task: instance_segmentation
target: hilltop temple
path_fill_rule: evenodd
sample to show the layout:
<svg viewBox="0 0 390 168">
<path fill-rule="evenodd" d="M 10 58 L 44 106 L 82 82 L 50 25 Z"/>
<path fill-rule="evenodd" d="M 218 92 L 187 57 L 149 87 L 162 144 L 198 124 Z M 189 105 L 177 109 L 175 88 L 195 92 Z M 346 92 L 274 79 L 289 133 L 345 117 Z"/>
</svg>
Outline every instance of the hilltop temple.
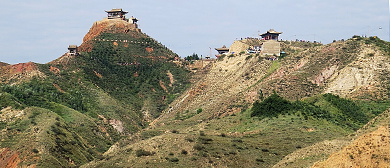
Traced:
<svg viewBox="0 0 390 168">
<path fill-rule="evenodd" d="M 107 12 L 107 19 L 119 19 L 127 21 L 133 24 L 136 24 L 138 20 L 139 19 L 134 18 L 133 16 L 129 19 L 127 19 L 125 15 L 129 12 L 125 11 L 123 11 L 122 8 L 116 8 L 118 9 L 113 9 L 109 11 L 104 11 Z"/>
<path fill-rule="evenodd" d="M 281 32 L 277 32 L 273 29 L 269 29 L 266 33 L 260 34 L 261 38 L 262 39 L 256 38 L 247 38 L 239 40 L 234 41 L 234 43 L 228 48 L 224 47 L 220 48 L 215 48 L 218 52 L 217 58 L 219 55 L 226 54 L 235 54 L 243 52 L 250 53 L 248 54 L 257 53 L 262 55 L 262 56 L 275 58 L 280 56 L 280 49 L 279 35 L 283 33 Z"/>
<path fill-rule="evenodd" d="M 264 33 L 260 35 L 262 38 L 262 40 L 278 40 L 279 33 L 280 34 L 282 34 L 282 32 L 277 32 L 273 29 L 270 29 L 270 30 L 265 33 Z"/>
<path fill-rule="evenodd" d="M 225 48 L 227 47 L 224 45 L 220 48 L 215 48 L 215 50 L 217 50 L 219 55 L 221 55 L 229 52 L 229 48 Z"/>
</svg>

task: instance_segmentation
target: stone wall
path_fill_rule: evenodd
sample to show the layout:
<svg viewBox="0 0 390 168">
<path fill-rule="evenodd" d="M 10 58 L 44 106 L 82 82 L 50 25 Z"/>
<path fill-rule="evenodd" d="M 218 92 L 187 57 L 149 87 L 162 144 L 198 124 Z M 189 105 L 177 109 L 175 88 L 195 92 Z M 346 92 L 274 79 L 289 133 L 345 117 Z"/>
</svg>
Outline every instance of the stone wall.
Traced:
<svg viewBox="0 0 390 168">
<path fill-rule="evenodd" d="M 268 40 L 264 42 L 262 46 L 262 54 L 265 55 L 273 55 L 275 54 L 276 56 L 280 56 L 280 43 L 278 41 L 274 40 Z"/>
<path fill-rule="evenodd" d="M 262 55 L 274 55 L 280 56 L 280 44 L 278 41 L 274 40 L 268 40 L 264 41 L 253 39 L 244 39 L 242 40 L 237 40 L 233 42 L 229 49 L 229 53 L 233 53 L 237 54 L 243 51 L 246 51 L 250 46 L 257 45 L 262 45 Z"/>
</svg>

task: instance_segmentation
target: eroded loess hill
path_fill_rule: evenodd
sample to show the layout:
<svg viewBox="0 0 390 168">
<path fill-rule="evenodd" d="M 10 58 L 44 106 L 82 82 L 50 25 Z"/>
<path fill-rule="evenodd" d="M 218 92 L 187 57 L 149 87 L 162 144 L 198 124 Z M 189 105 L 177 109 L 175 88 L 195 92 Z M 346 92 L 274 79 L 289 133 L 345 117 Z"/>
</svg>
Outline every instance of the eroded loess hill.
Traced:
<svg viewBox="0 0 390 168">
<path fill-rule="evenodd" d="M 238 55 L 222 57 L 209 66 L 207 72 L 201 71 L 194 76 L 203 76 L 186 91 L 172 102 L 160 117 L 150 123 L 150 127 L 135 135 L 112 146 L 103 160 L 96 160 L 83 167 L 129 166 L 134 167 L 156 166 L 165 167 L 205 167 L 209 166 L 224 167 L 271 167 L 284 159 L 280 167 L 310 166 L 316 161 L 326 158 L 330 154 L 348 144 L 350 139 L 345 137 L 364 125 L 368 120 L 379 114 L 390 106 L 387 100 L 388 90 L 387 77 L 386 73 L 389 65 L 388 54 L 378 43 L 383 43 L 379 40 L 371 38 L 355 38 L 344 41 L 339 41 L 331 44 L 312 47 L 301 44 L 282 44 L 283 50 L 287 51 L 288 56 L 277 61 L 272 61 L 257 55 Z M 273 118 L 252 116 L 250 108 L 255 101 L 266 98 L 274 91 L 283 97 L 299 106 Z M 309 157 L 290 159 L 285 157 L 296 151 L 300 153 L 307 153 Z M 354 118 L 356 114 L 360 115 L 359 119 Z"/>
<path fill-rule="evenodd" d="M 1 79 L 0 88 L 0 118 L 1 142 L 0 148 L 2 152 L 0 165 L 5 165 L 31 167 L 76 167 L 102 157 L 102 154 L 118 141 L 141 130 L 151 120 L 159 116 L 162 110 L 189 85 L 189 71 L 171 61 L 176 54 L 155 40 L 143 33 L 133 24 L 120 20 L 111 19 L 95 22 L 86 36 L 80 48 L 80 54 L 75 56 L 66 54 L 55 60 L 46 64 L 26 63 L 1 66 L 0 75 Z"/>
<path fill-rule="evenodd" d="M 390 165 L 388 159 L 390 156 L 389 150 L 390 151 L 389 127 L 387 125 L 381 127 L 377 130 L 370 133 L 362 136 L 355 140 L 349 145 L 345 147 L 340 151 L 331 155 L 326 161 L 316 163 L 312 166 L 313 168 L 328 167 L 389 167 Z"/>
</svg>

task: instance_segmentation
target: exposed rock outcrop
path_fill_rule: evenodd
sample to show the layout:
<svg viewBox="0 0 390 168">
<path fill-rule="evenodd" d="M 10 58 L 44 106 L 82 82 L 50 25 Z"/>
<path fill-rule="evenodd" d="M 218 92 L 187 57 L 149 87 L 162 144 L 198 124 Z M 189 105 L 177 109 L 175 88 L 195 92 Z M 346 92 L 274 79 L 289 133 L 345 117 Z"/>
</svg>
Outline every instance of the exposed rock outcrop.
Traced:
<svg viewBox="0 0 390 168">
<path fill-rule="evenodd" d="M 44 73 L 40 72 L 38 66 L 35 64 L 37 63 L 29 62 L 27 63 L 22 63 L 11 65 L 0 67 L 1 74 L 0 75 L 0 79 L 3 78 L 3 82 L 4 81 L 7 83 L 11 81 L 17 81 L 16 83 L 20 83 L 20 82 L 28 80 L 35 76 L 41 77 L 45 77 Z M 11 83 L 14 84 L 16 84 L 15 83 Z"/>
</svg>

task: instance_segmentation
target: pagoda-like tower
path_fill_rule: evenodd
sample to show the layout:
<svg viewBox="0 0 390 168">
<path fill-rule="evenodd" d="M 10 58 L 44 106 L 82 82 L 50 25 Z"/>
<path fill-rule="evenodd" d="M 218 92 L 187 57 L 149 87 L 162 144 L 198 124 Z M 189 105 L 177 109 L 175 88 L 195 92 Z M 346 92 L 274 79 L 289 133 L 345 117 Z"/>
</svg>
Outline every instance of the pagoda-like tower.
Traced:
<svg viewBox="0 0 390 168">
<path fill-rule="evenodd" d="M 120 8 L 118 9 L 113 9 L 109 11 L 104 11 L 107 12 L 108 19 L 117 19 L 117 18 L 125 20 L 126 18 L 125 19 L 125 14 L 129 13 L 125 11 L 124 11 Z"/>
<path fill-rule="evenodd" d="M 277 32 L 273 29 L 271 29 L 265 33 L 261 34 L 260 36 L 261 36 L 263 40 L 278 40 L 279 33 L 280 34 L 282 34 L 282 32 Z"/>
</svg>

